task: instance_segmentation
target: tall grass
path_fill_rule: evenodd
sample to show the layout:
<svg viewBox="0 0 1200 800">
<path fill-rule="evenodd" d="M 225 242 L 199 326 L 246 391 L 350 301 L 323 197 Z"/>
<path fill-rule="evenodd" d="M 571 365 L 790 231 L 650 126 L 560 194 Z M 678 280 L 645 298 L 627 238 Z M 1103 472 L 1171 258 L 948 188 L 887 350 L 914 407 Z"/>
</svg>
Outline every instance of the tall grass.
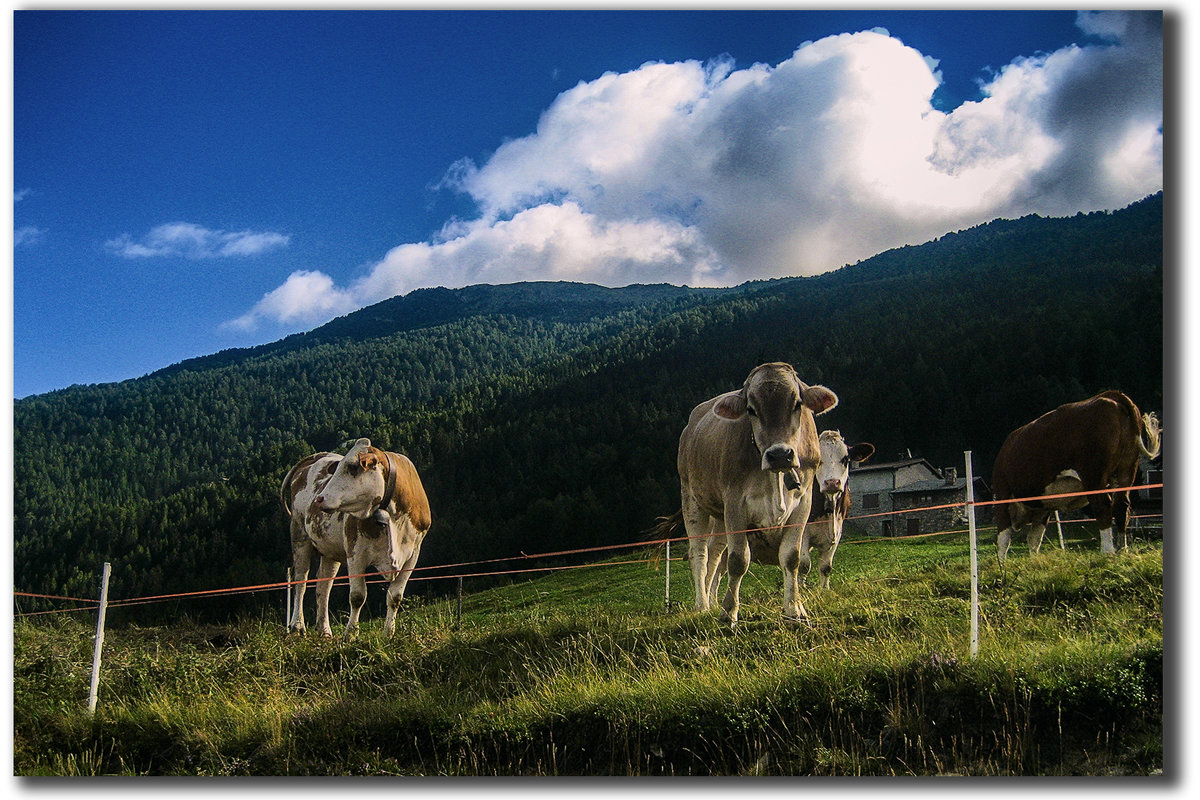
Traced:
<svg viewBox="0 0 1200 800">
<path fill-rule="evenodd" d="M 797 632 L 780 623 L 778 569 L 755 567 L 743 585 L 742 622 L 731 632 L 712 615 L 663 606 L 663 572 L 637 564 L 579 570 L 467 595 L 460 625 L 447 602 L 418 600 L 405 608 L 396 639 L 387 639 L 374 619 L 352 640 L 287 635 L 278 621 L 251 620 L 216 627 L 189 620 L 156 629 L 117 625 L 107 635 L 100 703 L 94 719 L 85 713 L 91 632 L 88 620 L 17 621 L 14 640 L 14 767 L 20 775 L 361 775 L 931 775 L 1149 774 L 1162 768 L 1162 546 L 1142 543 L 1112 558 L 1081 548 L 982 564 L 981 653 L 971 660 L 967 642 L 969 586 L 963 538 L 944 537 L 923 543 L 878 541 L 842 546 L 829 592 L 808 588 L 803 599 L 815 623 Z M 673 564 L 672 596 L 691 604 L 686 566 Z"/>
</svg>

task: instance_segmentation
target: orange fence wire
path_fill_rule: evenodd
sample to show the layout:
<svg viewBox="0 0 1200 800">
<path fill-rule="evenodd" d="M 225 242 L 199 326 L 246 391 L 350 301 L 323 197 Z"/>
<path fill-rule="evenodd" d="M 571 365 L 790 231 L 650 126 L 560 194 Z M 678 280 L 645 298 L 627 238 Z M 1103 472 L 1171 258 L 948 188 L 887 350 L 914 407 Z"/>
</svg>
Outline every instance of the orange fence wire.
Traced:
<svg viewBox="0 0 1200 800">
<path fill-rule="evenodd" d="M 271 591 L 322 581 L 346 583 L 355 578 L 387 580 L 393 571 L 381 571 L 354 575 L 336 576 L 329 578 L 297 578 L 293 580 L 246 586 L 166 594 L 108 601 L 109 607 L 126 607 L 180 599 L 225 596 Z M 775 530 L 785 526 L 771 526 L 731 532 L 720 531 L 692 536 L 683 536 L 532 554 L 528 554 L 439 565 L 416 566 L 410 572 L 448 569 L 523 560 L 551 558 L 612 550 L 647 547 L 698 538 Z M 657 562 L 658 558 L 572 565 L 565 565 L 438 575 L 411 576 L 410 580 L 429 580 L 510 575 Z M 1161 488 L 1164 484 L 1159 483 L 1118 489 L 1110 489 L 975 502 L 970 505 L 981 507 L 1014 502 L 1053 499 Z M 73 608 L 16 613 L 20 617 L 96 609 L 100 600 L 14 591 L 15 597 L 70 601 L 89 605 Z M 967 508 L 966 501 L 915 508 L 889 511 L 846 517 L 847 521 L 886 516 L 895 516 L 953 508 Z M 960 533 L 964 529 L 887 537 L 888 541 Z M 844 545 L 879 540 L 880 536 L 867 539 L 847 540 Z"/>
</svg>

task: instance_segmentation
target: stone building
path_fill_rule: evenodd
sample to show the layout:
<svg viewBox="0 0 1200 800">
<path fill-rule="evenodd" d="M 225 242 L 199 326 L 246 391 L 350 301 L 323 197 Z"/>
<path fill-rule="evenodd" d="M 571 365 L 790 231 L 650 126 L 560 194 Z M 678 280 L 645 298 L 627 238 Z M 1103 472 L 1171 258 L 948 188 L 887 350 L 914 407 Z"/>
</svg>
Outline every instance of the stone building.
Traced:
<svg viewBox="0 0 1200 800">
<path fill-rule="evenodd" d="M 868 536 L 899 536 L 953 530 L 965 527 L 966 521 L 963 507 L 936 508 L 944 505 L 966 503 L 966 478 L 959 476 L 957 468 L 937 469 L 924 458 L 907 458 L 899 461 L 867 465 L 851 470 L 848 481 L 852 501 L 846 530 L 856 530 Z M 991 493 L 981 478 L 975 477 L 975 501 L 991 500 Z M 976 525 L 991 524 L 990 506 L 976 510 Z M 902 513 L 914 509 L 927 509 Z"/>
</svg>

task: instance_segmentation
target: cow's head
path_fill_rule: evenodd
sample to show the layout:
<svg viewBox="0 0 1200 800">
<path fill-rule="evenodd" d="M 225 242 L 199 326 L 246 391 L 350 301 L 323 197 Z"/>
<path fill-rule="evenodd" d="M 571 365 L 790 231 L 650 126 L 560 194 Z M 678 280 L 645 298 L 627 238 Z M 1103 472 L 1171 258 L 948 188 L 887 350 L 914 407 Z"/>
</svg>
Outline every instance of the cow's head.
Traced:
<svg viewBox="0 0 1200 800">
<path fill-rule="evenodd" d="M 821 455 L 821 463 L 817 469 L 815 483 L 819 491 L 831 500 L 843 491 L 847 485 L 850 463 L 861 463 L 875 453 L 875 446 L 864 442 L 847 445 L 838 430 L 825 430 L 818 436 Z"/>
<path fill-rule="evenodd" d="M 762 364 L 752 370 L 741 390 L 722 397 L 714 407 L 714 413 L 726 419 L 737 420 L 748 418 L 754 443 L 761 455 L 762 470 L 785 472 L 801 466 L 800 457 L 816 457 L 816 431 L 813 417 L 834 408 L 838 402 L 837 396 L 825 386 L 808 386 L 801 381 L 792 367 L 785 363 Z"/>
<path fill-rule="evenodd" d="M 342 512 L 361 519 L 369 518 L 384 500 L 385 489 L 388 466 L 383 452 L 371 446 L 369 439 L 363 438 L 358 440 L 337 465 L 336 469 L 314 501 L 317 507 L 326 512 Z"/>
</svg>

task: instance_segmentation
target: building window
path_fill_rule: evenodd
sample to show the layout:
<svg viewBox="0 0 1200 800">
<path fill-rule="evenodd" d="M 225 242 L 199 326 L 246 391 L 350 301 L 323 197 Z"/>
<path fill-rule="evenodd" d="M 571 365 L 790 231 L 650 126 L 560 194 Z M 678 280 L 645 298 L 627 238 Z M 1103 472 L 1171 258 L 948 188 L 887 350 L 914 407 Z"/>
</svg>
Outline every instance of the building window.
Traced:
<svg viewBox="0 0 1200 800">
<path fill-rule="evenodd" d="M 921 520 L 918 518 L 909 517 L 907 521 L 907 535 L 919 535 L 921 532 Z"/>
<path fill-rule="evenodd" d="M 862 496 L 862 504 L 864 509 L 869 510 L 877 510 L 880 506 L 880 495 L 877 493 L 868 493 L 863 495 Z"/>
</svg>

